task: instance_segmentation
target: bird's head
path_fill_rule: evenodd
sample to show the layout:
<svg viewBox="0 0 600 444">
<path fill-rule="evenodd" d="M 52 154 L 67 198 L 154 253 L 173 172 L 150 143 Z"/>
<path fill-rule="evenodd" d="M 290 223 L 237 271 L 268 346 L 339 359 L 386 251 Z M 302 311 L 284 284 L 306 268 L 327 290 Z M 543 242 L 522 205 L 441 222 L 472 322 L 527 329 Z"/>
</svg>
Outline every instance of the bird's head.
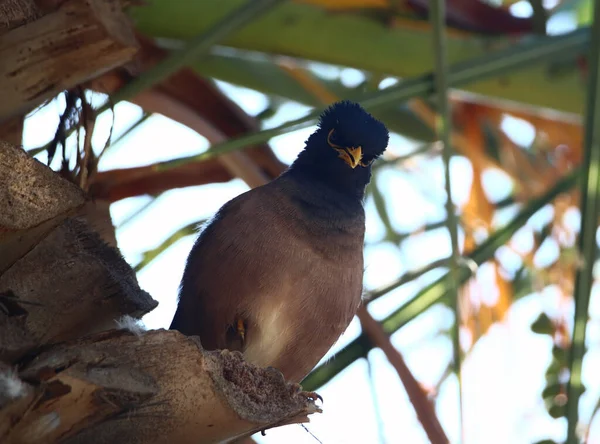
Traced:
<svg viewBox="0 0 600 444">
<path fill-rule="evenodd" d="M 377 120 L 356 103 L 348 101 L 342 101 L 333 104 L 322 113 L 319 120 L 318 129 L 309 137 L 304 148 L 290 169 L 299 171 L 331 186 L 349 193 L 362 196 L 371 176 L 371 165 L 373 161 L 383 154 L 388 144 L 389 134 L 384 124 Z"/>
</svg>

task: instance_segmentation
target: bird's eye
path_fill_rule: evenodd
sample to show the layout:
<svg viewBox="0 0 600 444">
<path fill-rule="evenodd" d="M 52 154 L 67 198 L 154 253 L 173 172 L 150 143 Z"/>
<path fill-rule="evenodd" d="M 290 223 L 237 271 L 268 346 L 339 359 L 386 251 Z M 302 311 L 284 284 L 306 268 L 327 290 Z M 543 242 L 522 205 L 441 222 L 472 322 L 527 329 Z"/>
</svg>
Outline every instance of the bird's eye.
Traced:
<svg viewBox="0 0 600 444">
<path fill-rule="evenodd" d="M 339 140 L 339 139 L 336 134 L 334 129 L 331 129 L 328 135 L 328 136 L 327 140 L 329 145 L 333 147 L 334 146 L 338 146 Z"/>
</svg>

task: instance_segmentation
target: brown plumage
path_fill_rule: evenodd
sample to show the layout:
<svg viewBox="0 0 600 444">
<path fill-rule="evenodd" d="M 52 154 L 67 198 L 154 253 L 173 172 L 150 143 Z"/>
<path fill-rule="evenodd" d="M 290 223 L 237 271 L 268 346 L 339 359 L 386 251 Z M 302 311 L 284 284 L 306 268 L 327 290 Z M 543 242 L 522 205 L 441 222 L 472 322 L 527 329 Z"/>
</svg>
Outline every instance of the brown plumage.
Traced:
<svg viewBox="0 0 600 444">
<path fill-rule="evenodd" d="M 181 285 L 179 305 L 171 327 L 189 335 L 199 335 L 205 349 L 231 349 L 243 351 L 246 360 L 262 367 L 271 366 L 279 369 L 289 381 L 299 382 L 316 365 L 347 327 L 357 310 L 362 292 L 364 224 L 363 194 L 370 177 L 370 163 L 386 149 L 388 136 L 386 128 L 356 104 L 342 102 L 332 106 L 321 117 L 320 128 L 310 137 L 304 150 L 288 170 L 269 184 L 249 191 L 226 203 L 200 235 L 189 256 Z"/>
</svg>

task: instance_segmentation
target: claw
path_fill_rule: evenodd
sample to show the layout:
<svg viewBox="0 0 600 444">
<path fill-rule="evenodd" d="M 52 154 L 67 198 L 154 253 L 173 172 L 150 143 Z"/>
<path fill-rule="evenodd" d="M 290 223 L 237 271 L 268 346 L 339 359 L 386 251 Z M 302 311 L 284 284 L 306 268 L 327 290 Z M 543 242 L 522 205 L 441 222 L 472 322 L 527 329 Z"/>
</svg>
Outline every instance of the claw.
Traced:
<svg viewBox="0 0 600 444">
<path fill-rule="evenodd" d="M 317 399 L 322 403 L 324 403 L 322 396 L 315 392 L 304 392 L 304 396 L 305 395 L 309 398 L 310 398 L 314 401 L 318 400 Z"/>
</svg>

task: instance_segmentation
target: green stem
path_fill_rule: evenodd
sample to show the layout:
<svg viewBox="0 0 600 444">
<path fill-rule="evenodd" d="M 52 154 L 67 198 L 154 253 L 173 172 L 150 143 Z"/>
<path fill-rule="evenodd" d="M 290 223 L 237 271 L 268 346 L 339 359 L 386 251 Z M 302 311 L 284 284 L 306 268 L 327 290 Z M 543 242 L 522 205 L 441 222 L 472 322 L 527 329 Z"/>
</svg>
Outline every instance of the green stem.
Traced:
<svg viewBox="0 0 600 444">
<path fill-rule="evenodd" d="M 469 259 L 479 265 L 493 258 L 497 249 L 506 244 L 511 238 L 534 214 L 561 194 L 572 189 L 578 182 L 581 170 L 577 168 L 561 179 L 549 190 L 543 195 L 530 201 L 517 215 L 514 219 L 501 229 L 491 235 L 470 254 Z M 417 294 L 387 317 L 383 319 L 382 324 L 387 334 L 392 334 L 432 306 L 447 299 L 448 289 L 448 273 L 424 288 Z M 368 339 L 364 335 L 360 336 L 338 352 L 333 359 L 315 369 L 302 383 L 303 387 L 307 390 L 315 390 L 329 381 L 354 361 L 365 356 L 372 347 Z M 460 267 L 458 279 L 461 284 L 471 277 L 472 271 L 469 267 Z"/>
<path fill-rule="evenodd" d="M 142 255 L 142 260 L 137 264 L 133 268 L 136 273 L 140 271 L 176 242 L 183 238 L 197 233 L 198 227 L 205 223 L 205 220 L 201 220 L 189 224 L 179 229 L 173 233 L 158 246 L 150 250 L 145 251 Z"/>
<path fill-rule="evenodd" d="M 215 44 L 222 40 L 231 33 L 239 30 L 262 13 L 283 0 L 248 0 L 206 31 L 189 40 L 182 49 L 174 52 L 144 73 L 125 85 L 112 95 L 110 100 L 114 104 L 135 96 L 145 90 L 164 80 L 175 72 L 195 61 Z M 99 109 L 101 110 L 109 106 L 108 102 Z"/>
<path fill-rule="evenodd" d="M 139 208 L 135 210 L 126 217 L 116 228 L 121 229 L 127 225 L 134 220 L 151 207 L 156 204 L 160 194 L 155 196 L 151 196 L 150 199 Z"/>
<path fill-rule="evenodd" d="M 571 33 L 559 36 L 534 38 L 509 48 L 453 65 L 448 69 L 447 82 L 449 87 L 456 87 L 509 73 L 517 69 L 555 58 L 560 54 L 577 51 L 589 41 L 589 29 L 580 29 Z M 263 130 L 226 141 L 212 146 L 210 150 L 200 155 L 186 157 L 160 163 L 155 166 L 159 169 L 174 168 L 186 163 L 202 161 L 266 141 L 273 137 L 310 126 L 317 120 L 322 110 L 318 109 L 301 118 L 289 121 L 275 128 Z M 355 96 L 353 100 L 360 102 L 365 108 L 371 110 L 405 101 L 417 97 L 430 97 L 435 91 L 432 72 L 414 78 L 405 80 L 396 86 L 386 89 Z"/>
<path fill-rule="evenodd" d="M 452 252 L 449 267 L 449 293 L 455 319 L 453 341 L 453 365 L 458 381 L 458 400 L 460 429 L 462 434 L 463 405 L 462 400 L 461 356 L 460 339 L 460 321 L 459 286 L 458 279 L 460 252 L 458 241 L 458 223 L 452 196 L 451 183 L 451 158 L 452 154 L 451 137 L 451 112 L 448 97 L 448 67 L 445 28 L 445 19 L 446 15 L 445 0 L 435 0 L 430 3 L 430 20 L 433 32 L 434 53 L 435 59 L 434 63 L 435 73 L 434 77 L 437 94 L 437 107 L 440 118 L 439 125 L 439 136 L 443 146 L 442 156 L 444 164 L 444 169 L 446 200 L 447 226 L 450 237 Z"/>
<path fill-rule="evenodd" d="M 574 294 L 575 304 L 575 314 L 572 343 L 570 353 L 570 376 L 567 392 L 567 418 L 568 422 L 567 433 L 567 444 L 575 444 L 581 441 L 577 435 L 579 399 L 583 391 L 581 375 L 584 355 L 589 303 L 593 282 L 593 267 L 595 262 L 597 250 L 596 234 L 598 225 L 598 217 L 600 213 L 600 5 L 595 2 L 592 30 L 591 46 L 589 56 L 589 86 L 587 92 L 588 99 L 586 116 L 583 170 L 581 189 L 581 229 L 578 241 L 578 246 L 584 263 L 577 271 Z"/>
<path fill-rule="evenodd" d="M 451 259 L 447 258 L 435 261 L 415 271 L 405 273 L 400 278 L 380 289 L 371 292 L 364 300 L 369 303 L 387 294 L 395 289 L 424 275 L 438 268 L 447 267 Z"/>
<path fill-rule="evenodd" d="M 355 68 L 381 76 L 392 76 L 406 79 L 427 72 L 431 66 L 431 32 L 411 20 L 402 20 L 392 26 L 382 16 L 329 10 L 313 2 L 289 1 L 222 41 L 223 49 L 215 48 L 222 54 L 235 54 L 236 49 L 252 51 L 260 57 L 279 55 Z M 586 51 L 589 40 L 589 32 L 584 43 L 554 57 L 549 62 L 506 74 L 501 81 L 484 81 L 471 84 L 463 88 L 480 95 L 490 96 L 569 112 L 582 113 L 584 92 L 580 85 L 580 72 L 572 61 Z M 241 4 L 242 0 L 152 0 L 139 7 L 132 7 L 129 11 L 136 21 L 136 28 L 146 35 L 184 41 L 207 29 L 227 12 Z M 537 40 L 530 34 L 515 36 L 483 36 L 471 33 L 460 32 L 447 34 L 448 56 L 452 63 L 490 53 L 496 49 L 519 46 L 514 42 Z M 261 82 L 271 82 L 269 75 L 257 70 L 253 76 Z M 565 70 L 558 74 L 552 69 L 557 62 L 564 63 Z M 202 74 L 212 76 L 209 69 Z M 170 39 L 169 48 L 175 46 Z M 381 3 L 393 4 L 389 1 Z"/>
<path fill-rule="evenodd" d="M 533 15 L 532 19 L 533 23 L 533 30 L 536 34 L 545 35 L 546 33 L 546 29 L 548 14 L 543 4 L 543 0 L 529 0 L 533 10 Z"/>
</svg>

